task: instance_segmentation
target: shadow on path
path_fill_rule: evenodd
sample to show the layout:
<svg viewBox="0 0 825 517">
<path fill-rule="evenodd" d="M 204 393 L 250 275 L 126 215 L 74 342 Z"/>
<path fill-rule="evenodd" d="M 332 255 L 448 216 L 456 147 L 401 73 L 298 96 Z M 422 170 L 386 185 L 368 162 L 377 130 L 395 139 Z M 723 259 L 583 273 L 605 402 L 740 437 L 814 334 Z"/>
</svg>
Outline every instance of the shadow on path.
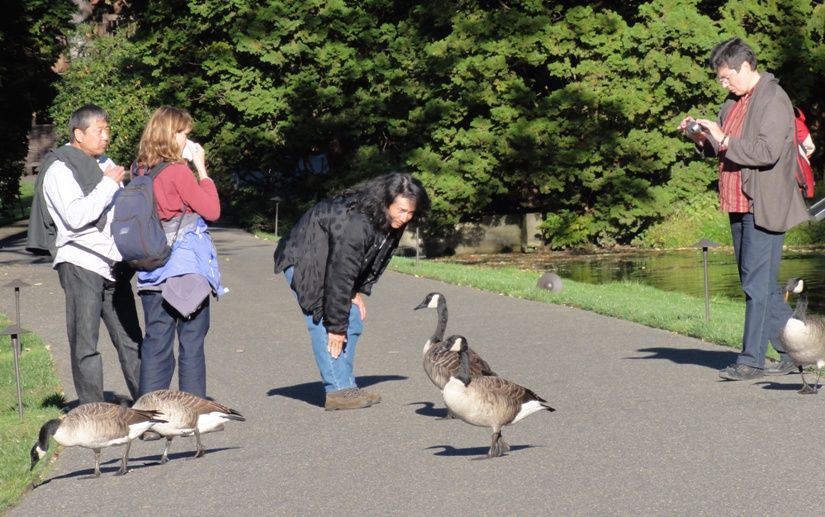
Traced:
<svg viewBox="0 0 825 517">
<path fill-rule="evenodd" d="M 325 395 L 323 385 L 319 380 L 314 382 L 305 383 L 279 388 L 273 388 L 267 392 L 268 396 L 280 396 L 302 401 L 320 407 L 324 407 L 325 403 Z M 359 376 L 356 380 L 359 387 L 364 388 L 383 382 L 404 380 L 409 377 L 396 375 L 375 375 L 373 376 Z"/>
<path fill-rule="evenodd" d="M 638 349 L 639 352 L 652 354 L 645 357 L 628 357 L 627 359 L 641 360 L 652 359 L 668 360 L 678 364 L 693 364 L 719 370 L 733 364 L 736 360 L 738 353 L 734 351 L 713 351 L 697 349 L 684 349 L 661 347 Z"/>
</svg>

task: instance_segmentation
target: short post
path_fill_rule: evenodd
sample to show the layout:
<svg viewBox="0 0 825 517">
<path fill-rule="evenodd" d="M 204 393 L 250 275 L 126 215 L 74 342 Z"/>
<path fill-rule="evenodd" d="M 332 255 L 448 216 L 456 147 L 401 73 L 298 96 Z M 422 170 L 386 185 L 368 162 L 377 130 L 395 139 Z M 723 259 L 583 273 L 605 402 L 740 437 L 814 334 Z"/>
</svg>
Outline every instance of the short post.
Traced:
<svg viewBox="0 0 825 517">
<path fill-rule="evenodd" d="M 11 325 L 1 332 L 0 335 L 10 335 L 14 354 L 14 364 L 16 380 L 19 418 L 23 420 L 23 408 L 21 382 L 19 359 L 21 348 L 19 337 L 20 334 L 27 333 L 30 331 L 23 329 L 16 325 Z"/>
<path fill-rule="evenodd" d="M 419 228 L 417 226 L 415 230 L 415 235 L 416 245 L 415 266 L 418 267 L 420 251 L 420 249 Z"/>
<path fill-rule="evenodd" d="M 717 246 L 719 245 L 707 239 L 703 239 L 692 246 L 695 247 L 701 247 L 703 252 L 703 261 L 704 283 L 705 307 L 705 316 L 706 322 L 709 322 L 709 293 L 708 270 L 708 248 Z"/>
<path fill-rule="evenodd" d="M 16 380 L 19 418 L 23 420 L 23 412 L 22 393 L 20 371 L 19 358 L 21 351 L 21 345 L 19 335 L 30 332 L 19 326 L 20 322 L 20 311 L 19 292 L 21 287 L 27 287 L 31 285 L 18 279 L 16 279 L 4 286 L 6 287 L 13 287 L 15 291 L 16 319 L 16 324 L 7 327 L 0 335 L 9 335 L 11 338 L 14 356 L 14 364 Z"/>
<path fill-rule="evenodd" d="M 278 196 L 276 196 L 271 198 L 272 201 L 275 201 L 276 206 L 275 217 L 275 232 L 274 230 L 275 237 L 278 237 L 278 230 L 279 208 L 279 203 L 281 202 L 282 198 Z"/>
</svg>

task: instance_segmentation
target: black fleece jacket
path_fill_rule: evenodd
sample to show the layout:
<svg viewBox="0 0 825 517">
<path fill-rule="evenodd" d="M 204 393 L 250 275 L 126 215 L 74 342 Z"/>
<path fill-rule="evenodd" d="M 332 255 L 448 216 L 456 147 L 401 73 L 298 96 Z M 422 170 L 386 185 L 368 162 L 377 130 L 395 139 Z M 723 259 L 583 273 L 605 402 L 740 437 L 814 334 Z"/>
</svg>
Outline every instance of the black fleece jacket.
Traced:
<svg viewBox="0 0 825 517">
<path fill-rule="evenodd" d="M 373 285 L 384 272 L 401 237 L 403 229 L 380 232 L 358 208 L 347 208 L 347 199 L 339 196 L 322 201 L 307 211 L 298 222 L 279 243 L 274 254 L 275 274 L 279 273 L 291 266 L 295 267 L 291 286 L 297 294 L 300 307 L 306 314 L 312 314 L 316 324 L 323 319 L 323 324 L 328 331 L 344 334 L 347 330 L 352 297 L 357 293 L 369 295 Z"/>
</svg>

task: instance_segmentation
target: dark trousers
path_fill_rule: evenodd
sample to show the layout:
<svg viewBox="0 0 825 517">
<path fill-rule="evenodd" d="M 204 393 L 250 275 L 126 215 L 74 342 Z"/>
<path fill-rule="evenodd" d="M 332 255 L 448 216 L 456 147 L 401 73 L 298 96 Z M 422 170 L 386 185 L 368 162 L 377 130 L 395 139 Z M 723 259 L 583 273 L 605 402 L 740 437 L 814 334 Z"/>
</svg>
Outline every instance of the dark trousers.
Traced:
<svg viewBox="0 0 825 517">
<path fill-rule="evenodd" d="M 67 332 L 71 356 L 71 362 L 74 385 L 80 404 L 104 401 L 104 392 L 102 359 L 98 349 L 100 322 L 102 318 L 117 352 L 126 384 L 133 399 L 138 398 L 141 332 L 131 283 L 127 281 L 113 282 L 98 274 L 66 262 L 57 266 L 60 283 L 65 293 Z"/>
<path fill-rule="evenodd" d="M 207 297 L 202 306 L 187 318 L 182 317 L 173 307 L 166 302 L 160 292 L 152 291 L 142 291 L 140 297 L 144 309 L 145 331 L 142 347 L 142 358 L 140 372 L 140 395 L 161 389 L 169 389 L 176 366 L 174 351 L 175 334 L 177 333 L 179 343 L 178 358 L 178 371 L 179 389 L 203 398 L 206 398 L 206 370 L 204 344 L 210 324 L 209 298 Z"/>
<path fill-rule="evenodd" d="M 735 255 L 738 267 L 741 284 L 746 296 L 746 309 L 743 339 L 743 349 L 736 363 L 764 369 L 766 355 L 769 341 L 780 354 L 783 361 L 791 360 L 784 354 L 780 341 L 781 330 L 792 314 L 791 306 L 784 301 L 784 289 L 778 284 L 777 280 L 785 234 L 766 231 L 754 224 L 753 214 L 730 213 L 730 221 Z"/>
</svg>

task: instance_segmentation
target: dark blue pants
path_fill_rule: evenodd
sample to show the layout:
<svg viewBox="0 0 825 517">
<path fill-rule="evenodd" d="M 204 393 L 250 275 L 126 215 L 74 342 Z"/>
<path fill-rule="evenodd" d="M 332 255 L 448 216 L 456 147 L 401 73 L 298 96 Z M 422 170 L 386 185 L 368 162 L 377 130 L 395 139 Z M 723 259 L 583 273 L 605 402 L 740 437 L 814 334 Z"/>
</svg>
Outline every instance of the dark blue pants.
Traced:
<svg viewBox="0 0 825 517">
<path fill-rule="evenodd" d="M 126 384 L 132 398 L 137 399 L 140 362 L 141 331 L 131 283 L 127 281 L 113 282 L 96 273 L 64 261 L 57 266 L 60 283 L 65 295 L 67 333 L 70 350 L 73 381 L 80 404 L 104 401 L 104 390 L 102 360 L 98 347 L 100 324 L 102 318 L 117 352 Z"/>
<path fill-rule="evenodd" d="M 780 354 L 782 361 L 790 360 L 784 353 L 780 341 L 781 330 L 792 314 L 791 306 L 784 301 L 784 289 L 779 285 L 777 280 L 785 234 L 766 231 L 754 224 L 753 214 L 730 213 L 730 222 L 734 248 L 741 284 L 746 296 L 746 309 L 743 339 L 743 350 L 739 355 L 737 363 L 763 369 L 769 341 Z"/>
<path fill-rule="evenodd" d="M 142 291 L 140 296 L 144 311 L 145 333 L 143 340 L 140 373 L 140 395 L 161 389 L 169 389 L 176 366 L 174 351 L 175 334 L 177 333 L 179 343 L 178 358 L 178 373 L 179 389 L 203 398 L 206 398 L 206 370 L 204 344 L 210 324 L 209 298 L 207 297 L 203 305 L 188 318 L 184 318 L 170 305 L 164 299 L 160 292 Z"/>
</svg>

